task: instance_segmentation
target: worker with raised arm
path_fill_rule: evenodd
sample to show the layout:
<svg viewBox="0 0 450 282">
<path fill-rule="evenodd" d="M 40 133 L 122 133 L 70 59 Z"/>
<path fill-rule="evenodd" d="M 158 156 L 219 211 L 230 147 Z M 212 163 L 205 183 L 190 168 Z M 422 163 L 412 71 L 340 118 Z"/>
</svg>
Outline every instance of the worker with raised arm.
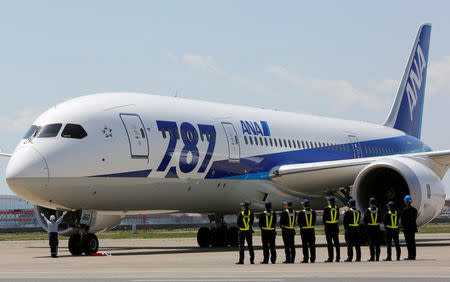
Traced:
<svg viewBox="0 0 450 282">
<path fill-rule="evenodd" d="M 44 214 L 43 213 L 41 214 L 47 225 L 47 230 L 49 234 L 49 243 L 51 255 L 52 258 L 57 258 L 58 246 L 59 242 L 58 237 L 58 228 L 64 217 L 67 212 L 65 210 L 61 216 L 57 221 L 55 215 L 50 215 L 50 220 L 46 218 Z"/>
</svg>

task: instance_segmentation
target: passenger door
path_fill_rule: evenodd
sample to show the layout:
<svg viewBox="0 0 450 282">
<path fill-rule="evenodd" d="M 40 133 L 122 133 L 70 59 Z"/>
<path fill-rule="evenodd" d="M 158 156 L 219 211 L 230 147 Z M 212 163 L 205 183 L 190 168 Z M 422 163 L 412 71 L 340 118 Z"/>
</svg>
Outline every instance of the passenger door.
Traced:
<svg viewBox="0 0 450 282">
<path fill-rule="evenodd" d="M 238 137 L 233 125 L 230 123 L 226 122 L 222 122 L 222 125 L 224 129 L 226 136 L 228 145 L 229 155 L 229 161 L 232 162 L 240 162 L 240 146 L 238 141 Z"/>
<path fill-rule="evenodd" d="M 349 141 L 350 139 L 352 149 L 354 154 L 354 158 L 362 158 L 363 156 L 362 150 L 358 139 L 355 135 L 348 135 Z"/>
<path fill-rule="evenodd" d="M 149 150 L 148 137 L 146 132 L 145 127 L 140 117 L 136 114 L 120 114 L 120 117 L 124 125 L 127 135 L 129 141 L 130 151 L 131 158 L 149 158 Z"/>
</svg>

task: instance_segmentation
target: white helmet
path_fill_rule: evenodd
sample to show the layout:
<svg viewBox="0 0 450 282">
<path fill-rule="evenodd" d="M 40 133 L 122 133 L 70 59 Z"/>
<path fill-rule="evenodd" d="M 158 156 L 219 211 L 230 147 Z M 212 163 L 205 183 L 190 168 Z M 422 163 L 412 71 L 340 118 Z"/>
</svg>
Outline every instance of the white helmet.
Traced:
<svg viewBox="0 0 450 282">
<path fill-rule="evenodd" d="M 54 215 L 51 215 L 50 218 L 50 220 L 55 220 L 56 219 Z"/>
</svg>

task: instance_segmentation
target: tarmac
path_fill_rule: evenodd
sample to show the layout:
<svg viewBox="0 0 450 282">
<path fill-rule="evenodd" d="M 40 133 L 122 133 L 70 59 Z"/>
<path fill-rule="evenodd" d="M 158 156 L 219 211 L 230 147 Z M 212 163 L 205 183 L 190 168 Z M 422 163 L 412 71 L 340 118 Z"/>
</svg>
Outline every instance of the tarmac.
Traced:
<svg viewBox="0 0 450 282">
<path fill-rule="evenodd" d="M 255 265 L 250 265 L 247 251 L 245 265 L 234 265 L 238 258 L 238 250 L 227 248 L 212 248 L 204 249 L 197 247 L 196 238 L 182 239 L 157 239 L 101 240 L 99 252 L 108 252 L 111 256 L 86 256 L 72 257 L 67 248 L 67 240 L 60 240 L 59 258 L 54 259 L 49 256 L 48 241 L 9 241 L 0 242 L 0 281 L 59 281 L 63 279 L 69 281 L 218 281 L 297 281 L 301 280 L 318 281 L 450 281 L 450 234 L 417 234 L 417 261 L 367 262 L 369 254 L 367 245 L 362 247 L 362 262 L 323 263 L 327 256 L 324 236 L 317 236 L 317 261 L 313 264 L 300 264 L 302 252 L 298 245 L 296 264 L 282 264 L 284 257 L 281 238 L 277 238 L 278 248 L 277 264 L 260 265 L 262 254 L 260 237 L 255 236 L 256 256 Z M 346 246 L 341 248 L 341 260 L 346 259 Z M 386 257 L 386 248 L 382 246 L 381 259 Z M 406 247 L 402 244 L 402 259 L 406 256 Z M 300 236 L 296 235 L 296 243 L 300 245 Z M 341 235 L 341 242 L 345 241 Z M 393 254 L 395 258 L 395 248 Z"/>
</svg>

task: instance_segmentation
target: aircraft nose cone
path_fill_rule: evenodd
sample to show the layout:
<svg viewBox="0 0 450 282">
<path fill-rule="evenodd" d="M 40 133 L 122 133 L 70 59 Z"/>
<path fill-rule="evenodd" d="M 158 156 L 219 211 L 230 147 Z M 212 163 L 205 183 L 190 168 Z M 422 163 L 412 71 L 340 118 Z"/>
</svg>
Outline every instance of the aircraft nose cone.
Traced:
<svg viewBox="0 0 450 282">
<path fill-rule="evenodd" d="M 40 179 L 44 178 L 48 181 L 49 172 L 48 171 L 48 167 L 46 162 L 42 155 L 33 147 L 30 146 L 28 147 L 21 148 L 14 153 L 8 163 L 6 171 L 6 179 L 8 183 L 13 180 L 34 178 L 38 178 Z"/>
</svg>

